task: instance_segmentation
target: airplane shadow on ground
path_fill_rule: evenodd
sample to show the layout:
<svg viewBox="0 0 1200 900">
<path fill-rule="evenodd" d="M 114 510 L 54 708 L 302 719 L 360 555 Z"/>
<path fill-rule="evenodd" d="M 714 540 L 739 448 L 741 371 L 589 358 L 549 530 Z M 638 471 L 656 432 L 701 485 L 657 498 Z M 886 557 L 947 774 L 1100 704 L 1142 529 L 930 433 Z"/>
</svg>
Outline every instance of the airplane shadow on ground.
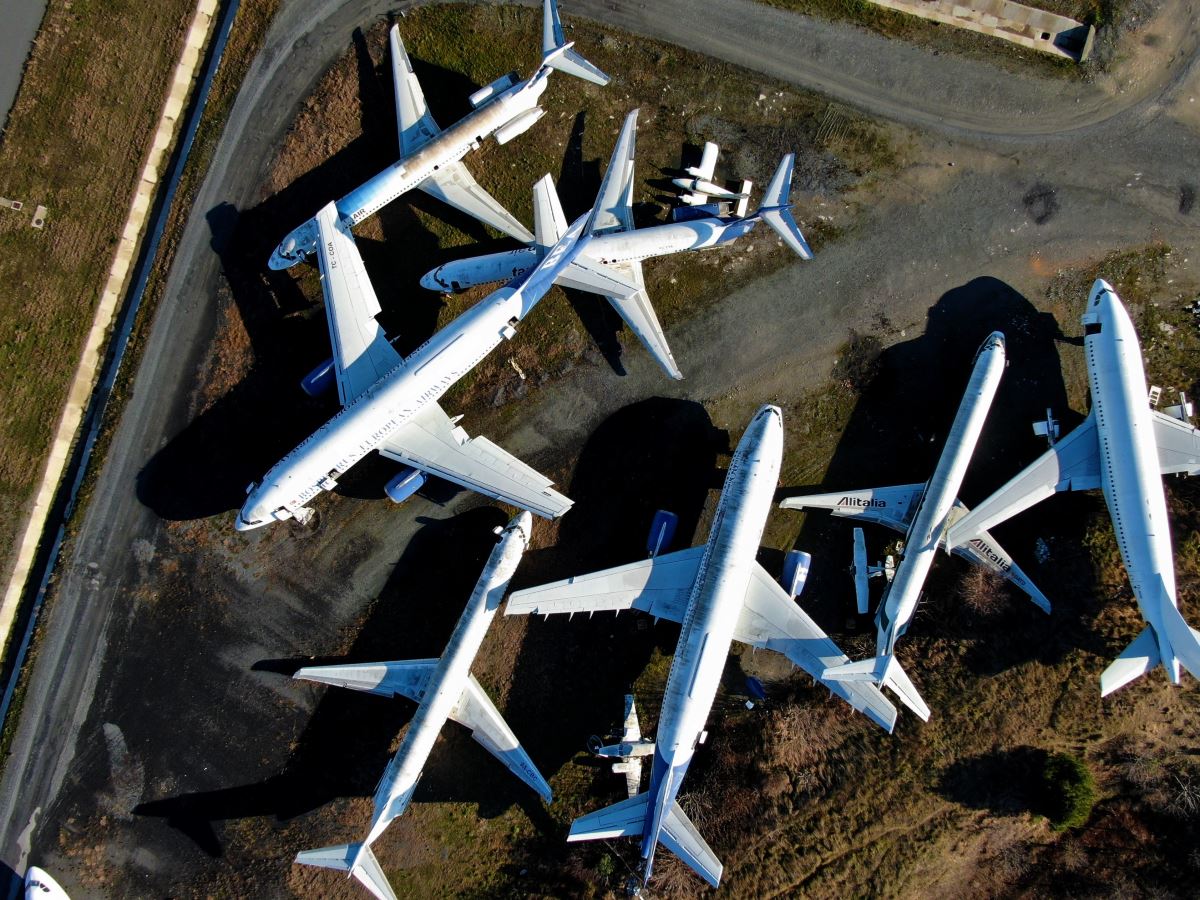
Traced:
<svg viewBox="0 0 1200 900">
<path fill-rule="evenodd" d="M 1025 812 L 1047 815 L 1042 787 L 1042 772 L 1049 755 L 1045 749 L 1022 746 L 1011 749 L 995 750 L 978 756 L 957 760 L 944 770 L 935 789 L 947 799 L 970 808 L 1005 815 L 1018 815 Z"/>
<path fill-rule="evenodd" d="M 245 210 L 223 202 L 207 212 L 213 251 L 219 256 L 224 279 L 215 306 L 213 362 L 207 363 L 208 343 L 196 350 L 197 384 L 218 392 L 224 379 L 233 382 L 217 399 L 194 398 L 191 410 L 178 413 L 177 433 L 139 472 L 138 499 L 164 519 L 187 521 L 237 509 L 244 500 L 244 488 L 336 412 L 336 393 L 314 400 L 299 390 L 299 380 L 331 352 L 322 304 L 310 302 L 298 282 L 312 262 L 281 272 L 270 271 L 266 263 L 277 242 L 331 199 L 342 196 L 394 161 L 398 155 L 389 86 L 380 87 L 382 67 L 372 63 L 362 35 L 357 35 L 364 134 L 272 196 Z M 515 246 L 511 240 L 488 240 L 482 225 L 415 191 L 376 214 L 385 239 L 355 238 L 384 310 L 379 319 L 401 353 L 407 353 L 433 334 L 441 306 L 440 297 L 419 287 L 419 277 L 428 269 L 462 253 L 462 248 L 444 250 L 418 220 L 413 208 L 431 212 L 487 243 L 473 253 Z M 460 108 L 475 85 L 460 75 L 426 64 L 413 63 L 434 89 L 427 93 L 431 108 L 446 122 L 463 114 L 463 108 L 440 114 L 443 99 L 456 96 Z M 344 491 L 381 497 L 384 477 L 364 488 L 361 477 L 350 481 Z"/>
<path fill-rule="evenodd" d="M 284 822 L 341 798 L 371 796 L 392 754 L 392 742 L 417 708 L 405 698 L 386 698 L 343 689 L 311 685 L 318 700 L 283 769 L 265 781 L 144 802 L 132 810 L 136 816 L 160 818 L 192 840 L 204 852 L 215 857 L 225 852 L 221 823 L 253 817 L 271 817 Z M 509 518 L 498 507 L 481 506 L 448 519 L 426 521 L 406 547 L 344 658 L 264 659 L 252 668 L 286 677 L 305 665 L 440 657 L 496 539 L 492 529 Z M 541 830 L 552 827 L 539 798 L 471 740 L 466 729 L 448 723 L 428 762 L 414 801 L 479 801 L 481 815 L 489 819 L 518 803 Z M 303 828 L 304 839 L 319 847 L 323 829 L 331 835 L 341 817 L 331 814 L 327 829 Z M 534 723 L 510 721 L 517 735 L 529 740 L 541 731 Z M 360 831 L 364 836 L 370 822 L 363 820 Z M 284 840 L 302 830 L 287 831 Z M 309 849 L 298 845 L 289 851 Z"/>
<path fill-rule="evenodd" d="M 1065 436 L 1083 417 L 1068 406 L 1057 344 L 1082 344 L 1080 339 L 1065 337 L 1053 316 L 1040 312 L 1009 284 L 984 276 L 947 291 L 928 311 L 925 333 L 879 352 L 877 340 L 855 335 L 833 376 L 860 384 L 861 394 L 821 485 L 782 489 L 780 495 L 924 482 L 931 476 L 969 377 L 974 356 L 986 335 L 997 329 L 1005 334 L 1008 363 L 960 494 L 968 506 L 978 503 L 1046 449 L 1045 439 L 1034 436 L 1030 425 L 1052 408 Z M 1053 663 L 1075 648 L 1103 649 L 1089 626 L 1100 606 L 1083 543 L 1083 512 L 1104 501 L 1082 493 L 1047 500 L 1041 515 L 1027 513 L 991 530 L 994 537 L 1050 599 L 1054 613 L 1047 618 L 1018 591 L 1006 587 L 986 611 L 966 608 L 958 593 L 970 564 L 938 555 L 904 645 L 929 637 L 969 641 L 964 663 L 976 674 L 996 674 L 1031 658 Z M 802 600 L 822 622 L 847 623 L 873 645 L 875 627 L 871 618 L 854 616 L 850 564 L 853 522 L 818 513 L 807 518 L 795 547 L 813 553 L 814 563 Z M 902 536 L 882 526 L 864 523 L 869 559 L 873 564 Z M 1051 562 L 1039 565 L 1034 550 L 1039 537 L 1049 542 Z M 881 582 L 872 579 L 871 617 L 877 607 Z"/>
</svg>

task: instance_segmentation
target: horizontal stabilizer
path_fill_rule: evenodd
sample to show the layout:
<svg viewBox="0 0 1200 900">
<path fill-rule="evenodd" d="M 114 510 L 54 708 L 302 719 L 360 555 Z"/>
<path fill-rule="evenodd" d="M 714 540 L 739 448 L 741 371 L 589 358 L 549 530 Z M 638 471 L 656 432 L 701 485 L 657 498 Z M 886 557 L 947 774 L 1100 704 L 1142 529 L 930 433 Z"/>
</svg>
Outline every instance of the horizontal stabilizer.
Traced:
<svg viewBox="0 0 1200 900">
<path fill-rule="evenodd" d="M 649 812 L 649 793 L 646 792 L 576 819 L 572 824 L 567 838 L 568 842 L 617 838 L 642 835 L 645 819 Z"/>
<path fill-rule="evenodd" d="M 1194 677 L 1200 679 L 1200 636 L 1195 629 L 1190 628 L 1170 596 L 1164 591 L 1161 595 L 1161 621 L 1175 659 Z"/>
<path fill-rule="evenodd" d="M 1158 648 L 1154 633 L 1150 627 L 1146 627 L 1106 669 L 1101 676 L 1101 696 L 1106 696 L 1152 670 L 1160 661 Z"/>
<path fill-rule="evenodd" d="M 887 655 L 834 667 L 827 668 L 822 675 L 822 681 L 872 681 L 891 689 L 901 701 L 924 721 L 929 719 L 931 712 L 894 655 Z"/>
<path fill-rule="evenodd" d="M 677 802 L 673 802 L 671 808 L 668 812 L 659 835 L 660 842 L 699 874 L 713 887 L 718 887 L 723 870 L 723 865 L 685 814 Z"/>
<path fill-rule="evenodd" d="M 327 684 L 385 696 L 402 695 L 418 702 L 438 661 L 437 659 L 305 667 L 294 673 L 293 678 Z"/>
<path fill-rule="evenodd" d="M 881 682 L 881 673 L 877 671 L 877 659 L 871 658 L 865 660 L 857 661 L 826 669 L 821 676 L 821 681 L 868 681 L 877 683 Z"/>
<path fill-rule="evenodd" d="M 790 212 L 790 193 L 794 159 L 794 154 L 789 153 L 783 157 L 764 194 L 759 210 L 761 217 L 797 255 L 806 260 L 813 259 L 813 253 Z"/>
<path fill-rule="evenodd" d="M 542 48 L 544 65 L 602 86 L 609 83 L 610 77 L 573 50 L 571 44 L 566 42 L 555 0 L 544 0 Z"/>
<path fill-rule="evenodd" d="M 354 844 L 333 846 L 299 853 L 295 858 L 295 862 L 307 865 L 329 868 L 344 872 L 349 871 L 352 864 L 354 868 L 351 874 L 358 880 L 379 900 L 396 900 L 396 896 L 391 887 L 370 847 Z"/>
</svg>

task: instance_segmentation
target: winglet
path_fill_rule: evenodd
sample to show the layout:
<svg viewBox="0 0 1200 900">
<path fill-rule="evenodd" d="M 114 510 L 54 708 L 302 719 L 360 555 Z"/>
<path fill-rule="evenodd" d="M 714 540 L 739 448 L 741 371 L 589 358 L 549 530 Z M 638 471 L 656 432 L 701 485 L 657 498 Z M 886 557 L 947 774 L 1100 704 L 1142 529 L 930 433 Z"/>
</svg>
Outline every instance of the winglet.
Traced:
<svg viewBox="0 0 1200 900">
<path fill-rule="evenodd" d="M 544 0 L 542 49 L 543 57 L 542 65 L 574 76 L 586 81 L 603 86 L 608 84 L 611 78 L 572 49 L 573 43 L 566 42 L 559 16 L 556 0 Z"/>
<path fill-rule="evenodd" d="M 333 869 L 349 873 L 358 880 L 379 900 L 398 900 L 369 845 L 355 844 L 340 845 L 302 852 L 296 856 L 295 862 L 303 864 Z"/>
</svg>

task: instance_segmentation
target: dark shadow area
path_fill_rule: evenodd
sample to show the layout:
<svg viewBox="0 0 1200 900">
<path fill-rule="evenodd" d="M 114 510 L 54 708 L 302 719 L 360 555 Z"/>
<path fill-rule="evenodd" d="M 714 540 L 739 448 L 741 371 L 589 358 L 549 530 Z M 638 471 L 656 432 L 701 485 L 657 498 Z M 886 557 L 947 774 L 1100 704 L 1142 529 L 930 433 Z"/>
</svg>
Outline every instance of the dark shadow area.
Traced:
<svg viewBox="0 0 1200 900">
<path fill-rule="evenodd" d="M 0 862 L 0 897 L 14 899 L 24 895 L 24 878 L 6 864 Z"/>
<path fill-rule="evenodd" d="M 284 821 L 342 797 L 371 796 L 391 755 L 391 742 L 414 713 L 416 705 L 404 698 L 391 699 L 314 684 L 311 689 L 320 697 L 283 770 L 262 782 L 144 802 L 134 809 L 135 815 L 163 818 L 212 857 L 223 854 L 222 822 L 265 815 Z M 252 669 L 288 677 L 301 666 L 439 657 L 496 541 L 492 528 L 508 520 L 503 511 L 485 505 L 446 520 L 428 520 L 405 548 L 376 603 L 372 605 L 348 653 L 339 658 L 261 659 Z M 416 793 L 414 801 L 480 801 L 480 815 L 491 818 L 518 803 L 540 827 L 550 828 L 539 798 L 471 740 L 466 731 L 451 723 L 445 728 Z M 518 735 L 537 735 L 539 728 L 527 722 L 510 722 Z"/>
<path fill-rule="evenodd" d="M 186 520 L 210 516 L 240 507 L 247 487 L 337 410 L 336 393 L 314 400 L 299 390 L 299 380 L 331 353 L 325 316 L 300 287 L 305 278 L 315 288 L 311 262 L 280 273 L 269 270 L 266 262 L 279 240 L 332 199 L 343 196 L 396 160 L 398 151 L 386 47 L 375 55 L 384 62 L 374 65 L 362 34 L 356 34 L 364 134 L 251 209 L 240 210 L 226 202 L 207 213 L 213 251 L 219 256 L 225 283 L 217 296 L 214 332 L 216 363 L 206 367 L 207 346 L 197 351 L 198 382 L 220 397 L 195 397 L 192 410 L 180 414 L 177 433 L 146 465 L 138 477 L 138 499 L 166 520 Z M 413 207 L 426 210 L 485 240 L 481 225 L 415 190 L 376 214 L 385 239 L 355 238 L 384 310 L 378 319 L 402 354 L 410 352 L 434 332 L 442 301 L 417 285 L 421 274 L 463 252 L 439 248 L 437 239 L 420 225 Z M 442 123 L 454 121 L 470 109 L 465 97 L 477 87 L 457 73 L 415 61 L 431 109 Z M 379 496 L 386 477 L 365 487 L 357 474 L 348 488 L 353 496 Z M 472 252 L 512 247 L 513 241 L 491 241 Z M 243 377 L 236 374 L 246 356 L 254 360 Z M 238 345 L 243 327 L 248 348 Z"/>
<path fill-rule="evenodd" d="M 668 552 L 689 547 L 707 535 L 695 535 L 711 487 L 721 483 L 715 465 L 718 453 L 728 449 L 728 435 L 714 426 L 700 403 L 654 398 L 622 408 L 597 427 L 582 450 L 568 490 L 576 505 L 562 521 L 554 546 L 531 554 L 512 582 L 515 590 L 646 558 L 645 540 L 656 509 L 669 509 L 679 516 L 678 530 Z M 587 740 L 621 716 L 623 696 L 645 667 L 655 647 L 667 655 L 673 652 L 679 626 L 637 613 L 603 614 L 592 616 L 532 618 L 516 661 L 507 714 L 515 732 L 538 734 L 530 755 L 549 778 L 568 761 L 586 752 Z M 602 767 L 589 789 L 597 807 L 623 798 L 621 780 Z M 650 733 L 657 718 L 658 698 L 639 695 L 637 701 L 644 733 Z M 536 851 L 557 859 L 569 852 L 559 834 L 551 834 Z"/>
<path fill-rule="evenodd" d="M 937 792 L 946 799 L 972 809 L 983 810 L 996 814 L 1015 816 L 1025 812 L 1045 815 L 1042 782 L 1042 774 L 1048 755 L 1044 749 L 1025 746 L 1009 750 L 997 750 L 979 756 L 958 760 L 945 769 L 937 785 Z"/>
<path fill-rule="evenodd" d="M 1010 286 L 994 278 L 982 277 L 947 292 L 929 309 L 924 334 L 881 351 L 873 336 L 853 335 L 832 377 L 855 384 L 861 394 L 821 485 L 780 491 L 782 495 L 924 482 L 931 476 L 967 384 L 975 354 L 986 335 L 997 329 L 1005 334 L 1008 363 L 960 494 L 968 507 L 987 497 L 1046 449 L 1045 440 L 1032 434 L 1031 423 L 1044 418 L 1051 407 L 1065 434 L 1083 420 L 1082 412 L 1068 408 L 1057 344 L 1070 341 L 1050 314 L 1042 313 Z M 968 563 L 938 555 L 908 634 L 969 641 L 966 663 L 974 672 L 993 675 L 1030 658 L 1052 663 L 1073 647 L 1097 647 L 1088 623 L 1099 608 L 1084 546 L 1082 512 L 1103 499 L 1081 494 L 1059 496 L 990 531 L 1050 600 L 1055 613 L 1049 619 L 1016 590 L 1003 588 L 1009 595 L 995 615 L 979 616 L 964 609 L 957 592 Z M 870 617 L 855 616 L 850 568 L 854 521 L 818 513 L 807 517 L 796 547 L 814 555 L 803 603 L 820 622 L 847 623 L 864 635 L 874 635 L 873 617 L 883 588 L 880 578 L 871 581 Z M 904 535 L 863 522 L 869 561 L 875 564 Z M 1047 541 L 1052 558 L 1044 565 L 1035 561 L 1037 539 Z"/>
</svg>

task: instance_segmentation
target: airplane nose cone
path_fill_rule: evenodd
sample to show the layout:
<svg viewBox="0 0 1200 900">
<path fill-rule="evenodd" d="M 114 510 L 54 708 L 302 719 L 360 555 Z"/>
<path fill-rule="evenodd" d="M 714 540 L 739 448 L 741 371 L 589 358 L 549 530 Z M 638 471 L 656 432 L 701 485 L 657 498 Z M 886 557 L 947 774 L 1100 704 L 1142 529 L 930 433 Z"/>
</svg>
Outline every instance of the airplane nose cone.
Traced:
<svg viewBox="0 0 1200 900">
<path fill-rule="evenodd" d="M 1115 291 L 1109 283 L 1103 279 L 1097 279 L 1094 283 L 1091 290 L 1089 298 L 1089 306 L 1093 306 L 1098 305 L 1105 294 L 1110 294 L 1115 295 Z"/>
</svg>

